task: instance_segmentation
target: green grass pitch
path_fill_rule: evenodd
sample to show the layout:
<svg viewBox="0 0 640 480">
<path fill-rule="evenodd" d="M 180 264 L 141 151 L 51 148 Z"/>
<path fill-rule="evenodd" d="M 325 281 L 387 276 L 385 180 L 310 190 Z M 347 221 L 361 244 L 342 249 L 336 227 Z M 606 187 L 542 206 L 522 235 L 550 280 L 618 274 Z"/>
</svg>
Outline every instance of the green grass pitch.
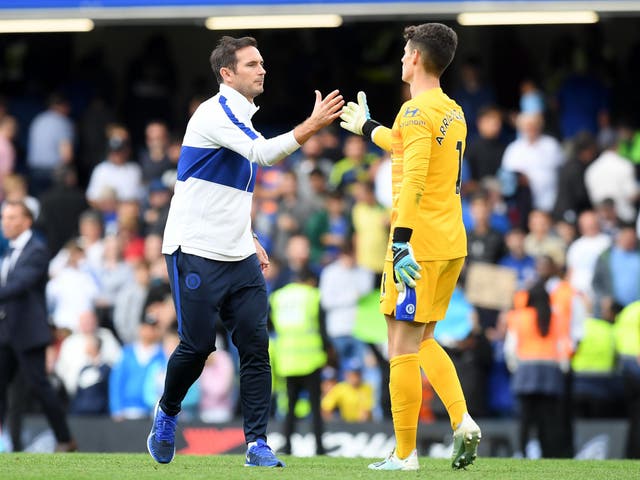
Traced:
<svg viewBox="0 0 640 480">
<path fill-rule="evenodd" d="M 378 472 L 366 470 L 369 459 L 321 457 L 310 458 L 282 457 L 288 465 L 285 469 L 248 468 L 243 466 L 243 457 L 239 455 L 199 456 L 178 455 L 170 465 L 157 465 L 148 455 L 140 454 L 0 454 L 0 480 L 20 479 L 59 480 L 89 479 L 94 480 L 137 480 L 154 479 L 187 480 L 208 479 L 230 480 L 239 479 L 245 480 L 258 479 L 300 480 L 398 479 L 515 480 L 610 480 L 640 479 L 640 461 L 615 460 L 599 461 L 557 460 L 523 460 L 492 458 L 481 458 L 465 471 L 452 471 L 449 462 L 445 460 L 422 458 L 420 462 L 421 469 L 417 472 Z"/>
</svg>

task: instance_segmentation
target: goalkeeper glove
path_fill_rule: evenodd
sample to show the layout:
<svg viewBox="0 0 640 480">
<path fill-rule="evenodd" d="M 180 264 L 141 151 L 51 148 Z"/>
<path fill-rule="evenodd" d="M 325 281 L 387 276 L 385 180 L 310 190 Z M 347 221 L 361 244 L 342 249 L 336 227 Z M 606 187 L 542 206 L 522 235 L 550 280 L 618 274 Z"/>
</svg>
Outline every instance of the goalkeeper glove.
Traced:
<svg viewBox="0 0 640 480">
<path fill-rule="evenodd" d="M 412 248 L 409 242 L 412 232 L 411 228 L 399 227 L 395 227 L 393 234 L 392 250 L 393 256 L 394 280 L 397 288 L 401 293 L 406 285 L 414 289 L 416 285 L 415 280 L 421 278 L 421 275 L 418 273 L 421 269 L 420 265 L 416 262 Z"/>
<path fill-rule="evenodd" d="M 421 269 L 420 265 L 416 262 L 411 245 L 407 242 L 394 242 L 392 245 L 394 274 L 398 291 L 404 291 L 404 284 L 414 289 L 416 285 L 415 280 L 421 278 L 421 275 L 418 273 Z"/>
<path fill-rule="evenodd" d="M 342 121 L 340 125 L 342 128 L 358 135 L 363 135 L 371 139 L 371 134 L 376 127 L 381 125 L 379 123 L 371 119 L 366 99 L 366 95 L 363 91 L 359 91 L 357 95 L 358 103 L 348 102 L 343 108 L 340 117 Z"/>
</svg>

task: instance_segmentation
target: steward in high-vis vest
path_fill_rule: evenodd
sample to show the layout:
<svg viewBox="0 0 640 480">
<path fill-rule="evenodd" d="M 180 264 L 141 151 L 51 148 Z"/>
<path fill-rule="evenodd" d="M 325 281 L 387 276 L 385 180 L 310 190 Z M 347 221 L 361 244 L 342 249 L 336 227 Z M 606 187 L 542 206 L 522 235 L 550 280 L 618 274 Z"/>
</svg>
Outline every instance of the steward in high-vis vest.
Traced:
<svg viewBox="0 0 640 480">
<path fill-rule="evenodd" d="M 557 322 L 551 310 L 550 300 L 543 281 L 539 281 L 529 291 L 517 293 L 514 302 L 514 309 L 507 313 L 507 334 L 505 349 L 510 349 L 515 353 L 516 365 L 512 380 L 512 387 L 519 400 L 521 408 L 520 427 L 520 450 L 525 453 L 531 428 L 535 426 L 541 446 L 543 457 L 555 457 L 562 446 L 558 444 L 561 423 L 559 417 L 560 398 L 563 393 L 563 377 L 559 363 L 560 356 L 558 340 L 560 336 Z"/>
<path fill-rule="evenodd" d="M 321 396 L 321 371 L 327 362 L 326 348 L 328 344 L 324 322 L 320 306 L 320 291 L 315 285 L 315 278 L 312 272 L 303 269 L 295 281 L 273 292 L 270 297 L 270 317 L 275 335 L 272 360 L 275 374 L 286 379 L 288 405 L 284 428 L 286 443 L 281 453 L 291 453 L 291 437 L 296 422 L 295 407 L 302 390 L 308 391 L 313 418 L 313 425 L 316 442 L 316 454 L 325 454 L 322 443 L 323 423 L 320 406 Z"/>
<path fill-rule="evenodd" d="M 614 327 L 614 334 L 618 356 L 622 371 L 626 404 L 629 414 L 629 425 L 626 452 L 626 458 L 640 458 L 640 301 L 635 301 L 624 308 L 617 317 Z"/>
<path fill-rule="evenodd" d="M 613 326 L 612 321 L 616 313 L 608 306 L 603 306 L 602 311 L 604 319 L 590 318 L 585 319 L 582 328 L 582 337 L 579 342 L 574 356 L 572 360 L 573 378 L 573 391 L 575 414 L 581 417 L 610 417 L 615 414 L 616 402 L 619 397 L 615 392 L 621 392 L 619 377 L 615 376 L 616 355 Z"/>
</svg>

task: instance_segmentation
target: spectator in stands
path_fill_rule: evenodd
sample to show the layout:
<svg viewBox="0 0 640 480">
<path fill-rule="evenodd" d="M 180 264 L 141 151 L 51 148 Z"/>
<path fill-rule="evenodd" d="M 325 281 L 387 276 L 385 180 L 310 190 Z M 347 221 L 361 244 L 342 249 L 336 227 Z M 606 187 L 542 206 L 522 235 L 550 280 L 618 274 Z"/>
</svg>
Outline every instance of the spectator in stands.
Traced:
<svg viewBox="0 0 640 480">
<path fill-rule="evenodd" d="M 143 260 L 151 264 L 159 260 L 164 258 L 162 254 L 162 235 L 154 233 L 155 234 L 149 234 L 144 237 L 144 258 Z"/>
<path fill-rule="evenodd" d="M 490 226 L 490 209 L 487 195 L 483 191 L 475 194 L 471 200 L 470 209 L 473 225 L 472 229 L 468 230 L 467 235 L 468 255 L 467 262 L 478 262 L 495 263 L 504 255 L 504 241 L 502 235 Z"/>
<path fill-rule="evenodd" d="M 24 176 L 17 174 L 11 174 L 4 177 L 2 187 L 4 191 L 4 201 L 11 201 L 24 202 L 31 212 L 35 220 L 38 220 L 40 212 L 40 202 L 33 196 L 29 195 L 27 181 Z"/>
<path fill-rule="evenodd" d="M 353 241 L 355 246 L 356 263 L 359 267 L 364 268 L 376 274 L 375 285 L 379 284 L 382 274 L 387 247 L 389 234 L 390 218 L 388 210 L 377 202 L 373 182 L 367 181 L 365 182 L 357 182 L 354 186 L 354 195 L 355 203 L 351 211 L 351 221 L 354 231 Z"/>
<path fill-rule="evenodd" d="M 598 257 L 592 283 L 597 306 L 602 299 L 607 297 L 612 298 L 615 302 L 624 307 L 640 299 L 640 251 L 634 225 L 628 224 L 621 227 L 612 246 L 606 250 Z M 596 315 L 601 314 L 597 310 Z"/>
<path fill-rule="evenodd" d="M 378 202 L 383 206 L 387 208 L 392 208 L 392 192 L 391 169 L 391 160 L 389 152 L 385 152 L 382 157 L 377 167 L 373 181 L 375 186 L 375 195 Z"/>
<path fill-rule="evenodd" d="M 18 124 L 16 119 L 8 114 L 0 118 L 0 201 L 5 197 L 2 189 L 2 185 L 6 176 L 13 173 L 17 159 L 17 154 L 16 149 L 13 143 L 17 133 Z"/>
<path fill-rule="evenodd" d="M 476 129 L 478 113 L 483 107 L 495 104 L 495 94 L 492 88 L 483 82 L 480 61 L 477 57 L 470 57 L 465 60 L 460 69 L 459 86 L 453 93 L 452 98 L 454 97 L 464 112 L 467 124 L 470 143 L 474 140 L 478 132 Z"/>
<path fill-rule="evenodd" d="M 79 237 L 78 241 L 85 251 L 87 265 L 93 272 L 97 271 L 102 264 L 102 260 L 104 251 L 103 232 L 103 227 L 100 213 L 94 210 L 86 210 L 79 218 Z"/>
<path fill-rule="evenodd" d="M 313 192 L 310 175 L 314 170 L 319 169 L 322 174 L 324 174 L 325 178 L 329 178 L 333 165 L 330 159 L 323 157 L 323 147 L 318 133 L 305 142 L 300 149 L 302 158 L 294 164 L 292 168 L 296 175 L 298 183 L 299 195 L 305 198 L 309 198 Z"/>
<path fill-rule="evenodd" d="M 107 329 L 99 327 L 97 318 L 93 310 L 87 310 L 80 313 L 77 320 L 77 330 L 65 339 L 60 346 L 60 351 L 55 364 L 55 371 L 59 378 L 63 381 L 66 391 L 70 397 L 74 396 L 77 390 L 81 369 L 90 364 L 94 364 L 95 356 L 89 355 L 87 348 L 89 339 L 97 338 L 100 342 L 100 360 L 110 367 L 120 359 L 121 353 L 120 345 L 111 331 Z"/>
<path fill-rule="evenodd" d="M 541 255 L 549 255 L 557 265 L 564 266 L 565 262 L 565 251 L 566 247 L 562 239 L 552 232 L 552 223 L 550 215 L 545 211 L 535 210 L 530 213 L 528 221 L 529 232 L 525 238 L 525 252 L 529 255 L 535 258 Z"/>
<path fill-rule="evenodd" d="M 307 196 L 301 195 L 298 185 L 296 174 L 292 170 L 287 170 L 282 173 L 279 188 L 279 193 L 277 199 L 277 210 L 275 214 L 275 223 L 272 237 L 273 245 L 271 252 L 279 258 L 283 258 L 286 253 L 286 247 L 291 236 L 301 233 L 304 227 L 305 221 L 313 214 L 313 208 Z"/>
<path fill-rule="evenodd" d="M 598 219 L 601 231 L 609 236 L 613 240 L 615 239 L 620 227 L 621 221 L 617 214 L 614 200 L 610 198 L 606 198 L 594 207 L 598 217 Z"/>
<path fill-rule="evenodd" d="M 325 200 L 325 208 L 311 216 L 306 223 L 304 232 L 310 241 L 311 249 L 311 260 L 312 264 L 320 266 L 326 265 L 337 258 L 340 247 L 349 237 L 351 233 L 351 227 L 344 195 L 344 194 L 337 190 L 330 193 Z"/>
<path fill-rule="evenodd" d="M 233 417 L 235 407 L 234 403 L 235 391 L 234 387 L 235 373 L 235 369 L 232 358 L 228 351 L 218 347 L 216 351 L 209 355 L 200 378 L 200 420 L 207 423 L 222 423 L 230 421 Z M 216 341 L 217 346 L 222 344 L 222 339 L 220 342 Z"/>
<path fill-rule="evenodd" d="M 87 359 L 78 376 L 77 387 L 76 394 L 71 398 L 70 413 L 76 415 L 109 415 L 109 379 L 111 368 L 108 364 L 104 362 L 101 356 L 102 340 L 97 336 L 93 335 L 86 338 L 85 352 Z"/>
<path fill-rule="evenodd" d="M 367 144 L 363 137 L 358 135 L 350 135 L 345 139 L 343 149 L 344 157 L 334 165 L 330 175 L 329 181 L 331 188 L 340 190 L 344 193 L 350 193 L 352 184 L 358 181 L 365 181 L 372 180 L 372 174 L 371 167 L 378 161 L 378 157 L 374 154 L 367 152 Z"/>
<path fill-rule="evenodd" d="M 77 185 L 77 174 L 73 166 L 63 166 L 54 171 L 54 185 L 40 197 L 42 209 L 35 227 L 45 235 L 50 252 L 58 252 L 66 242 L 78 235 L 78 221 L 81 215 L 88 207 L 84 193 Z"/>
<path fill-rule="evenodd" d="M 139 326 L 139 336 L 138 340 L 123 347 L 122 356 L 119 362 L 115 364 L 111 372 L 109 382 L 109 404 L 111 417 L 117 421 L 146 418 L 151 414 L 152 410 L 145 401 L 143 388 L 149 365 L 163 358 L 162 348 L 160 343 L 161 335 L 157 320 L 153 316 L 145 315 Z"/>
<path fill-rule="evenodd" d="M 133 201 L 119 202 L 117 213 L 118 229 L 117 235 L 122 247 L 122 255 L 125 261 L 130 264 L 140 261 L 144 258 L 145 244 L 145 240 L 142 235 L 140 221 L 141 223 L 140 203 Z"/>
<path fill-rule="evenodd" d="M 566 265 L 568 272 L 569 280 L 573 288 L 585 295 L 593 301 L 593 296 L 592 281 L 597 261 L 602 252 L 610 246 L 611 240 L 608 236 L 600 231 L 597 215 L 593 211 L 589 210 L 580 214 L 578 221 L 579 229 L 581 236 L 572 243 L 567 250 L 566 261 Z"/>
<path fill-rule="evenodd" d="M 149 185 L 154 180 L 161 179 L 163 174 L 167 171 L 175 168 L 168 155 L 169 137 L 169 133 L 167 125 L 164 121 L 157 120 L 153 120 L 146 125 L 145 132 L 145 147 L 140 153 L 138 162 L 142 170 L 142 180 L 145 185 Z"/>
<path fill-rule="evenodd" d="M 589 165 L 585 173 L 585 183 L 591 202 L 595 205 L 599 204 L 605 199 L 610 198 L 614 200 L 617 215 L 623 222 L 633 222 L 636 218 L 636 209 L 634 204 L 638 198 L 639 190 L 635 178 L 635 172 L 632 163 L 617 152 L 617 141 L 613 140 L 608 146 L 604 152 Z"/>
<path fill-rule="evenodd" d="M 495 177 L 501 165 L 502 159 L 506 146 L 500 137 L 502 128 L 502 113 L 496 106 L 485 106 L 478 111 L 477 125 L 478 135 L 475 139 L 470 140 L 465 152 L 464 160 L 468 164 L 472 181 L 479 182 L 487 176 Z"/>
<path fill-rule="evenodd" d="M 150 278 L 149 264 L 146 260 L 134 264 L 134 275 L 133 280 L 124 285 L 119 291 L 116 296 L 114 306 L 113 320 L 115 332 L 122 343 L 127 344 L 132 343 L 137 339 L 139 322 L 142 317 L 149 290 Z"/>
<path fill-rule="evenodd" d="M 76 240 L 72 240 L 65 245 L 68 252 L 68 258 L 65 266 L 47 283 L 46 292 L 47 303 L 53 323 L 56 328 L 66 330 L 70 333 L 78 332 L 79 326 L 78 322 L 82 313 L 93 309 L 99 294 L 99 287 L 94 278 L 83 266 L 85 256 L 84 251 Z"/>
<path fill-rule="evenodd" d="M 586 169 L 596 157 L 598 153 L 597 144 L 594 136 L 586 132 L 582 132 L 573 139 L 570 146 L 570 152 L 567 162 L 560 167 L 558 174 L 558 191 L 553 211 L 553 215 L 556 220 L 561 220 L 571 223 L 575 223 L 580 213 L 591 208 L 591 203 L 585 182 Z"/>
<path fill-rule="evenodd" d="M 109 128 L 107 139 L 107 158 L 95 167 L 91 175 L 87 189 L 87 199 L 92 206 L 96 207 L 106 187 L 111 188 L 116 192 L 117 201 L 137 201 L 141 198 L 142 190 L 142 173 L 139 165 L 130 161 L 131 149 L 129 134 L 125 127 L 118 125 L 114 125 Z"/>
<path fill-rule="evenodd" d="M 362 373 L 362 364 L 352 360 L 345 366 L 344 380 L 337 383 L 327 391 L 322 400 L 322 411 L 325 419 L 329 420 L 334 417 L 334 411 L 338 410 L 340 419 L 346 422 L 353 423 L 360 423 L 372 420 L 372 413 L 374 406 L 374 394 L 372 386 L 370 384 L 363 382 Z"/>
<path fill-rule="evenodd" d="M 145 234 L 154 234 L 162 236 L 167 219 L 172 193 L 171 189 L 160 179 L 152 180 L 148 187 L 148 195 L 147 200 L 148 204 L 143 207 L 142 218 L 142 229 Z"/>
<path fill-rule="evenodd" d="M 364 345 L 352 335 L 355 324 L 359 299 L 369 293 L 374 287 L 374 277 L 372 272 L 357 266 L 351 242 L 343 243 L 339 257 L 333 262 L 325 267 L 321 274 L 319 283 L 321 304 L 326 313 L 326 321 L 327 333 L 338 357 L 338 376 L 341 381 L 344 377 L 346 366 L 350 361 L 363 362 Z"/>
<path fill-rule="evenodd" d="M 308 181 L 309 185 L 309 191 L 307 194 L 309 198 L 309 202 L 312 207 L 314 212 L 321 211 L 324 207 L 326 198 L 329 192 L 328 175 L 326 175 L 322 169 L 316 168 L 310 172 Z"/>
<path fill-rule="evenodd" d="M 517 290 L 521 290 L 530 288 L 537 278 L 536 271 L 536 263 L 534 258 L 526 253 L 525 248 L 525 234 L 523 230 L 518 228 L 514 228 L 507 233 L 505 237 L 505 241 L 507 252 L 498 262 L 499 265 L 513 269 L 517 275 Z"/>
<path fill-rule="evenodd" d="M 27 162 L 32 191 L 36 196 L 47 190 L 51 184 L 54 170 L 63 165 L 69 165 L 73 161 L 74 149 L 74 127 L 72 122 L 69 118 L 71 107 L 66 97 L 59 93 L 52 93 L 48 100 L 48 109 L 35 117 L 29 128 L 29 134 L 27 156 Z"/>
<path fill-rule="evenodd" d="M 124 261 L 121 242 L 118 237 L 109 235 L 104 238 L 104 245 L 102 261 L 100 267 L 95 273 L 99 287 L 99 292 L 96 302 L 96 311 L 101 325 L 111 329 L 113 328 L 113 306 L 116 298 L 121 289 L 130 283 L 133 278 L 133 271 L 131 266 Z"/>
<path fill-rule="evenodd" d="M 543 115 L 532 113 L 522 113 L 518 115 L 516 124 L 519 137 L 507 146 L 502 161 L 502 168 L 508 171 L 516 172 L 524 174 L 528 180 L 532 195 L 534 208 L 550 213 L 556 201 L 558 168 L 564 163 L 564 155 L 560 145 L 556 139 L 543 133 Z"/>
</svg>

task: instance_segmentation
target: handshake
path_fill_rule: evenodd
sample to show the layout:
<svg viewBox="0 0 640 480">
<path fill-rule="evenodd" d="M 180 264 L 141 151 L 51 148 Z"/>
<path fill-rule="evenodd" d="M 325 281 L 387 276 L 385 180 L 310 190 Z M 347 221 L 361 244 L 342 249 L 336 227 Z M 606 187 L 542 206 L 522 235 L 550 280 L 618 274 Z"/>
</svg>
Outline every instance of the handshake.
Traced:
<svg viewBox="0 0 640 480">
<path fill-rule="evenodd" d="M 366 94 L 361 90 L 357 95 L 357 103 L 353 102 L 348 102 L 343 108 L 340 117 L 341 121 L 340 126 L 346 130 L 358 135 L 364 135 L 370 139 L 374 129 L 381 124 L 371 119 L 369 110 L 366 99 Z"/>
</svg>

